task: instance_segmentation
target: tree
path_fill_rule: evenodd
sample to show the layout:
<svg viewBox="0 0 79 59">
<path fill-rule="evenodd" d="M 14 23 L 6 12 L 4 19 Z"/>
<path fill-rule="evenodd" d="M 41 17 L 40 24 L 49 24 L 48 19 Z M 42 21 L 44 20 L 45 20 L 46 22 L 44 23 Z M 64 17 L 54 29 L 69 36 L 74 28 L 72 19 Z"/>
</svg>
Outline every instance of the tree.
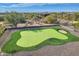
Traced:
<svg viewBox="0 0 79 59">
<path fill-rule="evenodd" d="M 46 23 L 50 23 L 48 24 L 53 23 L 57 21 L 56 15 L 55 14 L 51 14 L 45 17 Z"/>
<path fill-rule="evenodd" d="M 13 24 L 15 26 L 18 24 L 16 23 L 20 23 L 25 21 L 25 16 L 24 18 L 23 14 L 18 13 L 14 12 L 10 12 L 12 13 L 7 14 L 4 19 L 6 20 L 4 21 L 8 21 L 6 22 Z"/>
<path fill-rule="evenodd" d="M 63 14 L 62 13 L 58 13 L 57 11 L 57 19 L 63 19 L 62 15 L 63 17 Z"/>
<path fill-rule="evenodd" d="M 67 16 L 69 16 L 69 19 L 67 19 L 71 21 L 76 20 L 76 14 L 75 13 L 71 13 Z"/>
<path fill-rule="evenodd" d="M 74 23 L 71 25 L 75 26 L 73 27 L 79 29 L 79 21 L 76 22 L 78 23 Z"/>
<path fill-rule="evenodd" d="M 0 16 L 0 21 L 4 21 L 4 16 Z"/>
</svg>

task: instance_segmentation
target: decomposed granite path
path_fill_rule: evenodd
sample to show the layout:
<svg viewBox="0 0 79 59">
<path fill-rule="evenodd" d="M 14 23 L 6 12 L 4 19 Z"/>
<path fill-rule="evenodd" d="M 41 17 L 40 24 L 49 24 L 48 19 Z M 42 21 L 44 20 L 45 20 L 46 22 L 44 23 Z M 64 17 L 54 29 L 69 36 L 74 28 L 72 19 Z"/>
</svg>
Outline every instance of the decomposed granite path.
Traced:
<svg viewBox="0 0 79 59">
<path fill-rule="evenodd" d="M 45 46 L 37 50 L 33 51 L 24 51 L 18 52 L 12 55 L 15 56 L 79 56 L 79 42 L 70 42 L 72 43 L 68 43 L 64 45 L 56 46 Z"/>
</svg>

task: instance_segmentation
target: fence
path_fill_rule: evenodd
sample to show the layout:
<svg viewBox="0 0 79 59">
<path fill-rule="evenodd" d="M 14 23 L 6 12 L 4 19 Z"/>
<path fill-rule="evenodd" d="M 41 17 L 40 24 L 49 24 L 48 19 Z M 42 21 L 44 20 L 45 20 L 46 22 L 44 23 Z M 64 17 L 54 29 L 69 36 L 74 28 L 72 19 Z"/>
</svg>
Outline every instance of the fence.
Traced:
<svg viewBox="0 0 79 59">
<path fill-rule="evenodd" d="M 23 29 L 27 29 L 38 28 L 46 28 L 56 26 L 60 26 L 57 24 L 51 24 L 49 25 L 45 25 L 37 26 L 33 26 L 23 27 L 19 27 L 11 28 L 7 28 L 7 30 L 16 30 L 17 29 L 18 30 Z"/>
</svg>

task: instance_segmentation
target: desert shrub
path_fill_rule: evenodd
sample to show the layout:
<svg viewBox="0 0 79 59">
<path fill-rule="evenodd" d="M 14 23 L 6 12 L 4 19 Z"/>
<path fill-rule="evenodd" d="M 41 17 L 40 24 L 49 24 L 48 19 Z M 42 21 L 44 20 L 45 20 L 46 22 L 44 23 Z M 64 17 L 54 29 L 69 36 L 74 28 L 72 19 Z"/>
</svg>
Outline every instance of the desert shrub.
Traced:
<svg viewBox="0 0 79 59">
<path fill-rule="evenodd" d="M 1 24 L 0 25 L 0 37 L 2 35 L 5 29 L 5 26 Z"/>
</svg>

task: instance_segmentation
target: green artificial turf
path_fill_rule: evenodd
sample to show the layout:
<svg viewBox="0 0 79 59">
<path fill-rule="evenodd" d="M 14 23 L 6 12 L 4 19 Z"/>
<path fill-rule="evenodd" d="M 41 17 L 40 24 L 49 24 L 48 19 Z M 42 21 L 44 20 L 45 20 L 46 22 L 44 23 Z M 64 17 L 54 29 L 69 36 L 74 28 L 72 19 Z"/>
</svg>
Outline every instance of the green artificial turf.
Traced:
<svg viewBox="0 0 79 59">
<path fill-rule="evenodd" d="M 61 45 L 64 44 L 68 42 L 79 41 L 79 37 L 77 37 L 68 32 L 67 34 L 63 34 L 58 32 L 58 30 L 62 29 L 59 27 L 55 28 L 45 29 L 35 29 L 31 30 L 33 29 L 29 30 L 20 30 L 13 33 L 9 41 L 5 43 L 6 44 L 2 47 L 2 51 L 8 53 L 14 53 L 18 51 L 30 51 L 38 49 L 46 45 L 55 45 L 53 46 L 57 45 Z"/>
<path fill-rule="evenodd" d="M 20 32 L 21 38 L 19 40 L 18 38 L 17 45 L 23 47 L 28 47 L 35 46 L 48 39 L 52 38 L 56 38 L 61 40 L 65 40 L 69 38 L 65 35 L 61 33 L 60 33 L 54 29 L 52 28 L 48 29 L 36 30 L 36 32 L 34 31 L 22 31 Z"/>
</svg>

